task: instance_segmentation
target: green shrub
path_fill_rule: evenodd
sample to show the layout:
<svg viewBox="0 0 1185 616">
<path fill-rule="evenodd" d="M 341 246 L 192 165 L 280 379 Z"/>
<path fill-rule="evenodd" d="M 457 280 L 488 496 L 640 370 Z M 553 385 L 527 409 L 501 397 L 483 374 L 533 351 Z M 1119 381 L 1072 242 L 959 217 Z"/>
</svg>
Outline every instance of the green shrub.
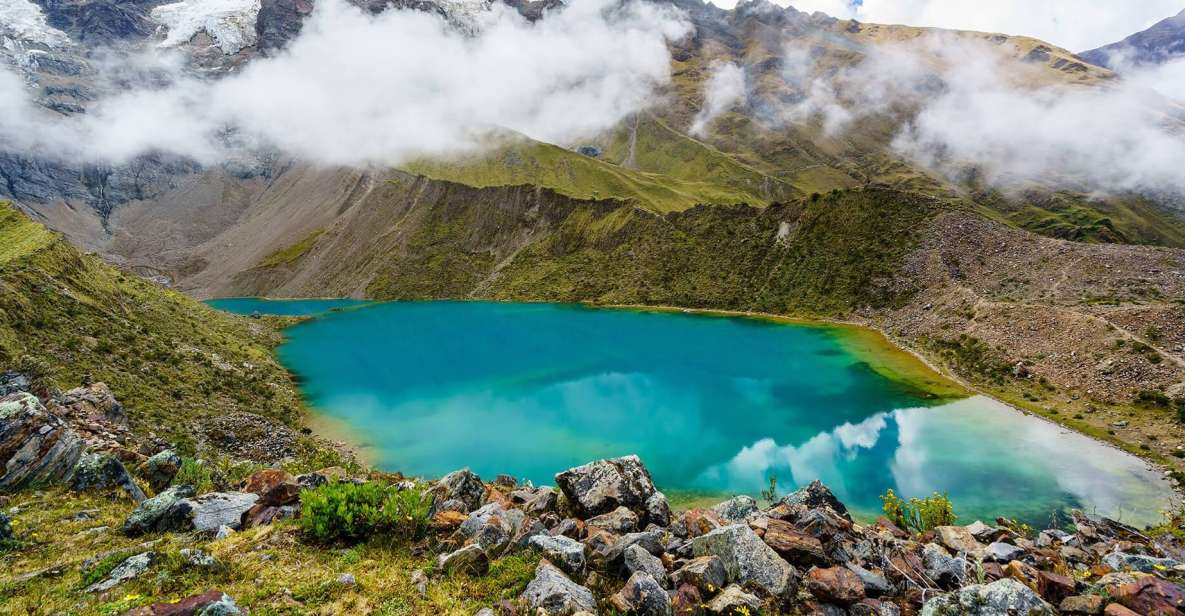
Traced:
<svg viewBox="0 0 1185 616">
<path fill-rule="evenodd" d="M 423 537 L 428 528 L 428 515 L 432 500 L 431 495 L 418 488 L 401 490 L 382 482 L 370 482 L 363 484 L 334 482 L 303 492 L 301 497 L 302 509 L 301 524 L 305 532 L 316 541 L 322 542 L 363 540 L 377 535 L 387 536 L 402 540 L 413 540 Z"/>
<path fill-rule="evenodd" d="M 201 460 L 186 457 L 182 459 L 182 463 L 173 481 L 173 485 L 192 485 L 198 493 L 208 492 L 214 490 L 214 474 L 209 464 Z"/>
<path fill-rule="evenodd" d="M 957 518 L 953 510 L 953 506 L 947 495 L 936 492 L 930 496 L 922 499 L 912 497 L 908 502 L 896 495 L 890 488 L 881 498 L 884 512 L 893 523 L 902 528 L 912 530 L 919 533 L 927 531 L 939 526 L 953 525 Z"/>
</svg>

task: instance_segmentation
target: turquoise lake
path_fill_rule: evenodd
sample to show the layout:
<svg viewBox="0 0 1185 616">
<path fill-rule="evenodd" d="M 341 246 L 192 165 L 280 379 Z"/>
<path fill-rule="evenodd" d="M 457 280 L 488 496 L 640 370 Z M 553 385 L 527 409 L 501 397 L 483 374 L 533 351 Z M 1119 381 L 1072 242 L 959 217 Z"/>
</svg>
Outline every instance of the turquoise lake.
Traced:
<svg viewBox="0 0 1185 616">
<path fill-rule="evenodd" d="M 758 494 L 774 475 L 783 491 L 819 478 L 858 514 L 874 516 L 887 487 L 906 497 L 948 492 L 963 522 L 1006 514 L 1044 529 L 1054 513 L 1076 508 L 1138 524 L 1158 522 L 1172 492 L 1161 476 L 1135 457 L 982 396 L 935 403 L 880 375 L 841 344 L 842 330 L 747 319 L 554 305 L 469 302 L 413 302 L 304 306 L 316 318 L 287 329 L 288 341 L 277 350 L 280 360 L 299 377 L 308 401 L 319 413 L 345 423 L 384 469 L 433 478 L 466 465 L 488 480 L 500 472 L 550 485 L 556 472 L 595 459 L 634 453 L 642 457 L 658 485 L 677 501 L 739 493 Z M 293 314 L 295 302 L 239 299 L 211 302 L 219 308 L 242 313 Z"/>
</svg>

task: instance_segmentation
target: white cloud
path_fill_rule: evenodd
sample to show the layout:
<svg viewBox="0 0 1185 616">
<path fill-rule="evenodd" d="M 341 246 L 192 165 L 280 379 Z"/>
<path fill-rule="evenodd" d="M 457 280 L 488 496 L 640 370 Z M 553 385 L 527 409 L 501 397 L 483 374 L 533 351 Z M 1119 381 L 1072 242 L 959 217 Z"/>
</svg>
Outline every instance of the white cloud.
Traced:
<svg viewBox="0 0 1185 616">
<path fill-rule="evenodd" d="M 690 131 L 694 135 L 703 136 L 712 121 L 738 103 L 745 99 L 746 89 L 744 70 L 738 65 L 731 63 L 718 63 L 711 68 L 711 73 L 704 86 L 704 103 L 699 113 L 695 116 Z"/>
<path fill-rule="evenodd" d="M 831 133 L 841 133 L 858 117 L 884 113 L 896 118 L 901 127 L 892 145 L 899 154 L 952 177 L 974 166 L 984 180 L 1006 189 L 1034 181 L 1062 189 L 1185 194 L 1185 126 L 1185 107 L 1157 95 L 1181 95 L 1180 81 L 1161 81 L 1184 72 L 1185 65 L 1174 65 L 1149 73 L 1135 72 L 1124 80 L 1092 87 L 1067 85 L 1034 87 L 1026 77 L 1028 68 L 986 43 L 939 33 L 910 42 L 877 47 L 859 64 L 831 75 L 821 70 L 795 45 L 786 49 L 786 80 L 803 91 L 804 99 L 781 110 L 786 118 L 797 123 L 817 119 Z"/>
<path fill-rule="evenodd" d="M 28 151 L 19 144 L 40 143 L 39 151 L 118 163 L 153 150 L 189 156 L 210 164 L 227 156 L 227 142 L 274 148 L 303 159 L 328 164 L 396 164 L 412 157 L 453 153 L 477 146 L 486 130 L 507 129 L 558 144 L 598 132 L 654 102 L 654 92 L 670 79 L 668 41 L 684 36 L 691 26 L 674 8 L 637 2 L 621 5 L 611 0 L 581 0 L 532 25 L 510 8 L 498 5 L 476 17 L 475 32 L 463 32 L 432 13 L 392 10 L 374 17 L 340 0 L 319 2 L 299 37 L 274 58 L 257 59 L 240 72 L 212 82 L 180 76 L 168 87 L 136 90 L 99 101 L 85 116 L 69 121 L 43 118 L 20 100 L 26 93 L 19 83 L 0 81 L 0 101 L 22 112 L 0 116 L 0 134 L 18 136 L 4 146 Z"/>
<path fill-rule="evenodd" d="M 1141 0 L 1135 1 L 1101 0 L 1047 0 L 1043 2 L 1024 0 L 864 0 L 862 4 L 839 0 L 776 0 L 778 4 L 789 5 L 806 12 L 820 11 L 839 18 L 854 18 L 864 22 L 898 24 L 1032 36 L 1076 52 L 1083 51 L 1118 41 L 1182 10 L 1181 0 Z M 712 0 L 716 5 L 728 8 L 734 5 L 735 0 Z"/>
</svg>

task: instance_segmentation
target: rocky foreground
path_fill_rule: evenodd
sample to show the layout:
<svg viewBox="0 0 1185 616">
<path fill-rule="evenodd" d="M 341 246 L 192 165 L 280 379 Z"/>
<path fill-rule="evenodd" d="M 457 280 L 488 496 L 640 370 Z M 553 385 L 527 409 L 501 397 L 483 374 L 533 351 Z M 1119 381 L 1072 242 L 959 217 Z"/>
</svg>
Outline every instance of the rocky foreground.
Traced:
<svg viewBox="0 0 1185 616">
<path fill-rule="evenodd" d="M 217 543 L 261 527 L 280 527 L 295 537 L 286 550 L 309 554 L 342 547 L 315 541 L 292 520 L 309 514 L 309 499 L 336 484 L 381 486 L 390 495 L 423 493 L 425 530 L 400 549 L 436 554 L 434 565 L 409 572 L 410 582 L 423 592 L 440 580 L 481 579 L 501 560 L 529 556 L 534 570 L 522 591 L 480 610 L 482 616 L 624 614 L 651 616 L 726 614 L 926 615 L 1032 616 L 1047 614 L 1167 615 L 1185 613 L 1185 550 L 1171 532 L 1151 536 L 1114 521 L 1074 513 L 1072 527 L 1036 532 L 1008 520 L 907 532 L 884 517 L 871 524 L 858 523 L 826 487 L 816 482 L 761 507 L 755 499 L 741 495 L 712 507 L 675 513 L 636 456 L 592 462 L 555 475 L 555 487 L 536 487 L 503 475 L 489 483 L 464 469 L 427 484 L 374 473 L 357 478 L 339 467 L 295 476 L 279 468 L 258 469 L 233 490 L 204 492 L 180 482 L 181 457 L 165 446 L 133 464 L 118 454 L 120 407 L 99 383 L 44 400 L 26 390 L 28 384 L 10 375 L 0 391 L 0 492 L 11 493 L 60 484 L 69 493 L 102 493 L 137 502 L 119 528 L 99 530 L 148 540 L 138 552 L 125 555 L 72 591 L 84 595 L 120 594 L 122 588 L 159 567 L 213 572 L 204 578 L 216 583 L 228 570 L 212 553 Z M 216 587 L 178 600 L 141 604 L 123 613 L 143 615 L 246 614 L 231 596 Z M 19 553 L 28 538 L 14 531 L 8 515 L 0 512 L 0 550 Z M 60 566 L 0 579 L 0 589 L 63 572 Z M 166 556 L 160 543 L 183 534 L 191 546 Z M 357 586 L 354 574 L 342 574 L 333 584 Z"/>
</svg>

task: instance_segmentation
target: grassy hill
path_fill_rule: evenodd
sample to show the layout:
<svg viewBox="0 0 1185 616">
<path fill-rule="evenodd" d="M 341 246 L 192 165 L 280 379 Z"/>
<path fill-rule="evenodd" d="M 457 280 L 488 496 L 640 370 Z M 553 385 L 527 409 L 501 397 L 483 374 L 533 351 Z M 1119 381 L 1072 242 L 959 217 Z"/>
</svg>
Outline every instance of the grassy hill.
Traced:
<svg viewBox="0 0 1185 616">
<path fill-rule="evenodd" d="M 52 386 L 75 387 L 85 374 L 108 384 L 126 408 L 133 431 L 152 432 L 193 448 L 193 419 L 249 411 L 295 428 L 303 407 L 291 376 L 273 359 L 271 349 L 282 340 L 276 329 L 266 323 L 225 315 L 176 292 L 110 266 L 97 257 L 80 253 L 61 237 L 45 229 L 5 203 L 0 203 L 0 370 L 15 368 L 31 371 Z"/>
</svg>

